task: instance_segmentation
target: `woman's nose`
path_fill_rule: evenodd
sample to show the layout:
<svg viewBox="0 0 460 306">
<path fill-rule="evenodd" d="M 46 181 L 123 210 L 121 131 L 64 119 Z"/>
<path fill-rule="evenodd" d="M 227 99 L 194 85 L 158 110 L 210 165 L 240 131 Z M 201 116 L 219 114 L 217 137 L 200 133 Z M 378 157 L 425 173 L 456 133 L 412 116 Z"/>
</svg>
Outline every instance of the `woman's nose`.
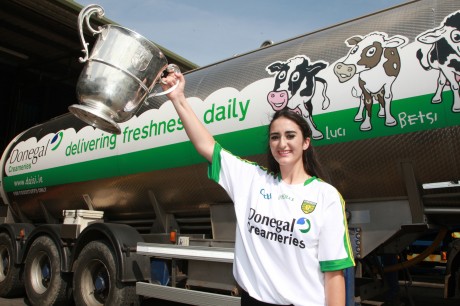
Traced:
<svg viewBox="0 0 460 306">
<path fill-rule="evenodd" d="M 280 137 L 280 139 L 279 143 L 280 147 L 284 147 L 286 144 L 286 139 L 284 137 Z"/>
</svg>

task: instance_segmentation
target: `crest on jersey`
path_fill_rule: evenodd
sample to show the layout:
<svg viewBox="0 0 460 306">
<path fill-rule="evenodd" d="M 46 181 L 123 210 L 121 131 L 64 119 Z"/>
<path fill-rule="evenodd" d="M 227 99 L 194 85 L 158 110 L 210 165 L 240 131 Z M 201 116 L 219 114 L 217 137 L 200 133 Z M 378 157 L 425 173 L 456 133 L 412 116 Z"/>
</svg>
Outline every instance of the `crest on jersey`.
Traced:
<svg viewBox="0 0 460 306">
<path fill-rule="evenodd" d="M 301 210 L 306 214 L 310 214 L 311 213 L 315 210 L 316 204 L 316 203 L 310 201 L 304 200 L 301 206 Z"/>
</svg>

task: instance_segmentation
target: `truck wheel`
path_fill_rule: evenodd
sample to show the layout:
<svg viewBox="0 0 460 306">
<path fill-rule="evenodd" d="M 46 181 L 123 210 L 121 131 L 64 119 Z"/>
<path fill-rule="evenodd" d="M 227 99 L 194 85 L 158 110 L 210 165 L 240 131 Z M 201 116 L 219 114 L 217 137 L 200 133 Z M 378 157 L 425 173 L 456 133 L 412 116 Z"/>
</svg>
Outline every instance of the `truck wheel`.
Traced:
<svg viewBox="0 0 460 306">
<path fill-rule="evenodd" d="M 135 286 L 131 285 L 127 285 L 117 280 L 117 276 L 115 255 L 111 248 L 105 243 L 101 241 L 92 241 L 83 248 L 75 264 L 73 281 L 74 287 L 74 298 L 76 305 L 85 305 L 89 306 L 102 305 L 139 305 L 140 301 L 135 292 Z"/>
<path fill-rule="evenodd" d="M 2 233 L 0 235 L 0 297 L 12 297 L 22 295 L 24 291 L 24 286 L 20 278 L 20 266 L 15 265 L 13 257 L 13 244 L 9 236 L 9 235 Z"/>
<path fill-rule="evenodd" d="M 68 276 L 62 274 L 60 270 L 60 256 L 57 248 L 52 239 L 46 236 L 41 236 L 33 242 L 27 255 L 25 266 L 25 287 L 27 295 L 32 304 L 37 305 L 62 305 L 69 301 L 70 293 Z"/>
</svg>

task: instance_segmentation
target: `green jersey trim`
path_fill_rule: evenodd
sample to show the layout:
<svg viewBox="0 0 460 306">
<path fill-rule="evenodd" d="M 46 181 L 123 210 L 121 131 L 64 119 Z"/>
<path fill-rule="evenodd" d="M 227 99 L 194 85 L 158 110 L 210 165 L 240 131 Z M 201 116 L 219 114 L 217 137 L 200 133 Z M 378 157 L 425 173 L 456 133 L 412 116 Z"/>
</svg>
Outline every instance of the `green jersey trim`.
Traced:
<svg viewBox="0 0 460 306">
<path fill-rule="evenodd" d="M 318 178 L 315 176 L 313 176 L 311 177 L 304 182 L 304 186 L 308 185 L 309 184 Z"/>
<path fill-rule="evenodd" d="M 343 259 L 327 261 L 321 261 L 320 264 L 320 268 L 322 272 L 336 271 L 341 270 L 354 266 L 354 262 L 352 258 L 348 257 Z"/>
<path fill-rule="evenodd" d="M 219 182 L 219 178 L 221 167 L 221 160 L 220 153 L 222 150 L 222 148 L 220 144 L 216 142 L 214 146 L 214 148 L 212 158 L 212 163 L 208 163 L 208 178 L 218 183 Z"/>
<path fill-rule="evenodd" d="M 341 202 L 343 218 L 344 226 L 345 230 L 344 239 L 344 243 L 346 251 L 347 251 L 348 257 L 349 258 L 351 259 L 353 266 L 355 265 L 354 256 L 352 249 L 352 248 L 349 235 L 347 220 L 345 208 L 345 201 L 340 193 L 339 192 Z"/>
</svg>

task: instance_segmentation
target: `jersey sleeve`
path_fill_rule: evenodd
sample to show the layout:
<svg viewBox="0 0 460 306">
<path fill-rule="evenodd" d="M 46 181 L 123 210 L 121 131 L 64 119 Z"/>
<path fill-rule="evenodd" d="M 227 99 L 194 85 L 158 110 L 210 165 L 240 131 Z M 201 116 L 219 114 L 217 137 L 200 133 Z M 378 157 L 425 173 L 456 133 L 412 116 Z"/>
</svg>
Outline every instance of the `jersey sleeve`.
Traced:
<svg viewBox="0 0 460 306">
<path fill-rule="evenodd" d="M 248 187 L 254 176 L 258 170 L 257 164 L 244 160 L 234 155 L 222 148 L 220 144 L 216 142 L 214 148 L 212 161 L 208 166 L 208 177 L 223 187 L 227 192 L 232 200 L 234 200 L 234 195 L 242 196 L 249 192 Z"/>
<path fill-rule="evenodd" d="M 329 190 L 325 196 L 325 210 L 323 214 L 324 218 L 319 238 L 319 250 L 318 254 L 319 258 L 321 271 L 335 271 L 344 269 L 355 265 L 351 246 L 348 233 L 348 229 L 345 212 L 345 202 L 339 193 L 331 186 L 332 191 Z"/>
</svg>

